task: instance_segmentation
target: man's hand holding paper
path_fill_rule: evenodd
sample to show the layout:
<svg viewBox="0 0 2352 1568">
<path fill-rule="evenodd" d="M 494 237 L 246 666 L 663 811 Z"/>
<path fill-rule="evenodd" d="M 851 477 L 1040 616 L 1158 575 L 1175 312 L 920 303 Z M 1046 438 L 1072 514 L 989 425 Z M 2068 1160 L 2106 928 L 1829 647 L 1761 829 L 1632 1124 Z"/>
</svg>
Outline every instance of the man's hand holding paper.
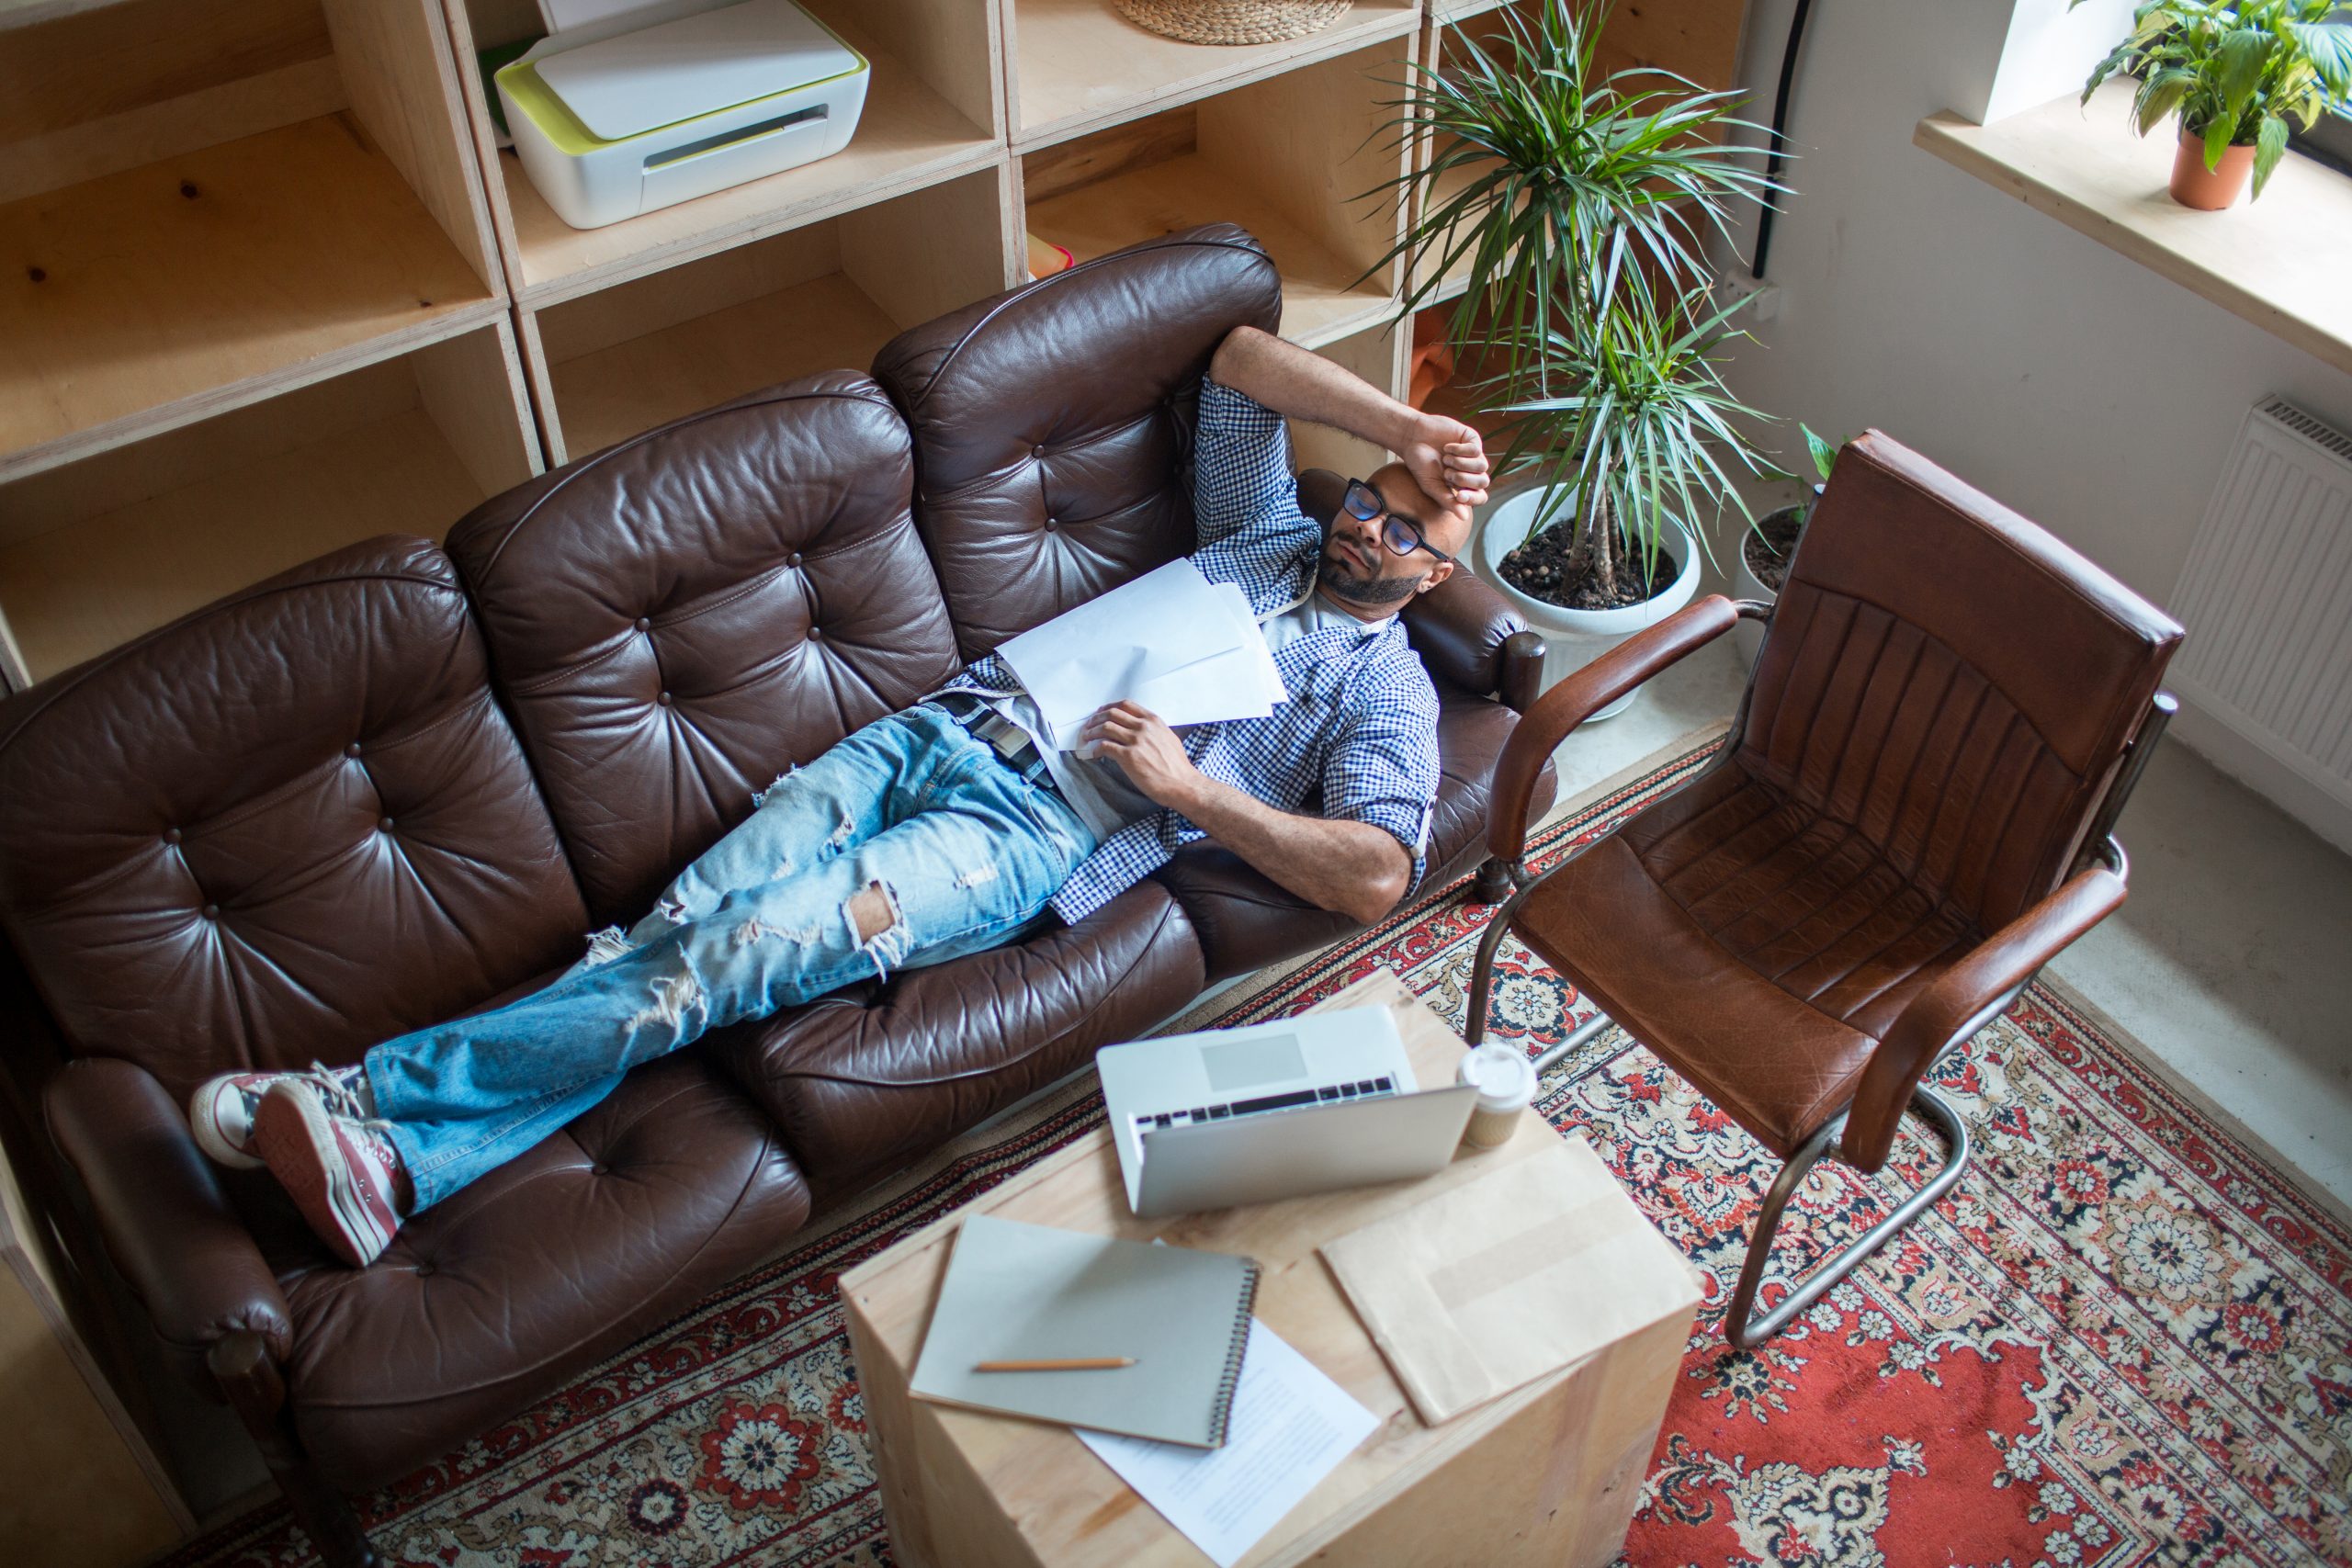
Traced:
<svg viewBox="0 0 2352 1568">
<path fill-rule="evenodd" d="M 1087 721 L 1114 704 L 1131 703 L 1173 726 L 1267 716 L 1287 696 L 1246 598 L 1234 584 L 1210 584 L 1189 559 L 1177 559 L 1004 643 L 998 650 L 1034 697 L 1060 750 L 1076 750 Z"/>
</svg>

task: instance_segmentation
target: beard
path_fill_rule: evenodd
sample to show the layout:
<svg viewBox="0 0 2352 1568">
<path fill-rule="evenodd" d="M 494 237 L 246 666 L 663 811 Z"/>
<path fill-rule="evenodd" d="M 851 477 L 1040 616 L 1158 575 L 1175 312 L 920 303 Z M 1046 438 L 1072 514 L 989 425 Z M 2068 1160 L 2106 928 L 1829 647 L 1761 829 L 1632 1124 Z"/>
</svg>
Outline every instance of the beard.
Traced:
<svg viewBox="0 0 2352 1568">
<path fill-rule="evenodd" d="M 1344 546 L 1328 539 L 1317 563 L 1317 582 L 1350 603 L 1369 606 L 1396 605 L 1410 598 L 1419 587 L 1419 580 L 1412 577 L 1390 578 L 1362 570 Z"/>
</svg>

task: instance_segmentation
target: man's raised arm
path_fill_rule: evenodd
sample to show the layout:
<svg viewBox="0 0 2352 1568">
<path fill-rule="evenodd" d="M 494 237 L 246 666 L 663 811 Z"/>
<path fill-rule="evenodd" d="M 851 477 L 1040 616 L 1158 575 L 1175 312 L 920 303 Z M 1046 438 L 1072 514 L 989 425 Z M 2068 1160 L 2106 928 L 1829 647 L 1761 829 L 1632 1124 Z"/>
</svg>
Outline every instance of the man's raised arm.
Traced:
<svg viewBox="0 0 2352 1568">
<path fill-rule="evenodd" d="M 1487 499 L 1487 464 L 1478 433 L 1461 422 L 1417 411 L 1382 392 L 1334 362 L 1252 326 L 1236 327 L 1221 343 L 1209 367 L 1211 378 L 1283 416 L 1333 427 L 1397 454 L 1424 489 L 1442 499 L 1440 487 L 1459 505 L 1476 506 Z"/>
</svg>

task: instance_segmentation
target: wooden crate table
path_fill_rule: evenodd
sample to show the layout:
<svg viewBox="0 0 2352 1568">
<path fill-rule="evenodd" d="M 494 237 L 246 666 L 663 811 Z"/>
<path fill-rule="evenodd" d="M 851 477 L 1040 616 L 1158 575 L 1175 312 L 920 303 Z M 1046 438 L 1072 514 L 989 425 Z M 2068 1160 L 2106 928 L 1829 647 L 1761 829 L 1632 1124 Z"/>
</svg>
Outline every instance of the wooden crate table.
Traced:
<svg viewBox="0 0 2352 1568">
<path fill-rule="evenodd" d="M 907 1388 L 959 1224 L 974 1212 L 1114 1236 L 1249 1255 L 1262 1264 L 1257 1316 L 1378 1416 L 1383 1424 L 1240 1561 L 1245 1568 L 1291 1564 L 1526 1563 L 1562 1568 L 1607 1563 L 1620 1551 L 1693 1319 L 1700 1291 L 1686 1269 L 1680 1306 L 1591 1355 L 1436 1427 L 1422 1424 L 1316 1250 L 1323 1243 L 1532 1153 L 1560 1135 L 1532 1113 L 1510 1142 L 1493 1151 L 1465 1154 L 1433 1178 L 1208 1213 L 1144 1221 L 1129 1213 L 1112 1139 L 1101 1129 L 841 1277 L 894 1556 L 909 1568 L 1102 1564 L 1195 1568 L 1205 1557 L 1064 1427 L 915 1401 Z M 1384 971 L 1349 987 L 1323 1008 L 1385 1003 L 1395 1010 L 1418 1078 L 1427 1088 L 1452 1082 L 1464 1043 L 1396 979 Z"/>
</svg>

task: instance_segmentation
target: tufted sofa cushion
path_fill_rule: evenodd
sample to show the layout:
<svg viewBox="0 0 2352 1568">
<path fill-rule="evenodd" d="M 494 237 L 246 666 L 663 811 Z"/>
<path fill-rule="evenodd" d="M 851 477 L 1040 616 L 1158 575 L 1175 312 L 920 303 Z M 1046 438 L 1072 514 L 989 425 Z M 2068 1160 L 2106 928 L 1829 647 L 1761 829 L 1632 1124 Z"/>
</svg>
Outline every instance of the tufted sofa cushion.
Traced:
<svg viewBox="0 0 2352 1568">
<path fill-rule="evenodd" d="M 751 812 L 753 793 L 871 720 L 901 707 L 943 681 L 958 664 L 937 584 L 909 515 L 912 468 L 906 431 L 883 392 L 863 376 L 833 371 L 766 389 L 653 430 L 492 500 L 453 528 L 448 543 L 475 602 L 496 671 L 597 923 L 641 917 L 666 881 Z"/>
<path fill-rule="evenodd" d="M 918 514 L 966 660 L 1195 547 L 1190 491 L 1180 479 L 1199 381 L 1222 338 L 1238 324 L 1274 330 L 1280 319 L 1280 277 L 1259 243 L 1234 225 L 1210 225 L 1131 247 L 911 329 L 882 348 L 874 369 L 913 430 L 917 453 Z"/>
<path fill-rule="evenodd" d="M 712 1036 L 710 1047 L 729 1071 L 775 1116 L 821 1195 L 854 1187 L 854 1179 L 913 1156 L 1089 1062 L 1098 1046 L 1136 1038 L 1184 1008 L 1204 985 L 1201 948 L 1185 913 L 1160 886 L 1147 881 L 1071 928 L 1057 927 L 1026 941 L 932 967 L 909 970 Z"/>
<path fill-rule="evenodd" d="M 218 1070 L 353 1061 L 373 1043 L 447 1018 L 575 953 L 586 915 L 514 734 L 492 697 L 480 639 L 447 558 L 424 540 L 381 539 L 346 548 L 253 587 L 7 700 L 0 715 L 0 920 L 74 1051 L 141 1063 L 177 1099 Z"/>
<path fill-rule="evenodd" d="M 354 1271 L 330 1259 L 300 1227 L 278 1227 L 265 1243 L 295 1324 L 294 1352 L 285 1371 L 297 1428 L 322 1475 L 347 1491 L 372 1487 L 436 1458 L 453 1439 L 503 1419 L 716 1290 L 779 1247 L 808 1216 L 809 1190 L 764 1116 L 712 1070 L 699 1052 L 684 1052 L 633 1071 L 607 1100 L 524 1155 L 408 1222 L 376 1265 Z"/>
</svg>

